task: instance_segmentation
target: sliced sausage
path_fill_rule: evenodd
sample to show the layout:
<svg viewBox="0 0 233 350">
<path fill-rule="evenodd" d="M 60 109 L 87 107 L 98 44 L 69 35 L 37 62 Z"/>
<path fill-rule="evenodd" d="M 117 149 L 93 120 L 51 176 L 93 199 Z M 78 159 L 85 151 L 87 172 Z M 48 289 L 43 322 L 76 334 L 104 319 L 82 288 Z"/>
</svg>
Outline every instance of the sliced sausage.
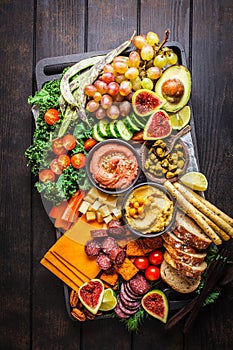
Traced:
<svg viewBox="0 0 233 350">
<path fill-rule="evenodd" d="M 119 247 L 120 246 L 115 246 L 117 247 L 113 247 L 112 250 L 111 250 L 109 255 L 110 259 L 114 264 L 119 265 L 123 263 L 125 259 L 126 255 L 126 253 L 124 249 Z"/>
<path fill-rule="evenodd" d="M 95 240 L 91 240 L 87 242 L 84 248 L 85 249 L 85 253 L 86 253 L 88 257 L 95 257 L 99 255 L 97 254 L 99 254 L 101 250 L 101 246 L 99 242 Z"/>
<path fill-rule="evenodd" d="M 105 238 L 102 242 L 101 247 L 102 251 L 106 254 L 110 254 L 110 253 L 113 248 L 118 246 L 117 241 L 112 237 L 109 237 Z"/>
<path fill-rule="evenodd" d="M 100 253 L 97 257 L 96 261 L 100 269 L 104 270 L 108 270 L 111 266 L 112 268 L 112 263 L 108 255 L 104 254 L 105 253 Z"/>
<path fill-rule="evenodd" d="M 129 281 L 129 284 L 132 290 L 135 294 L 142 295 L 148 292 L 150 288 L 150 284 L 142 274 L 138 273 Z"/>
</svg>

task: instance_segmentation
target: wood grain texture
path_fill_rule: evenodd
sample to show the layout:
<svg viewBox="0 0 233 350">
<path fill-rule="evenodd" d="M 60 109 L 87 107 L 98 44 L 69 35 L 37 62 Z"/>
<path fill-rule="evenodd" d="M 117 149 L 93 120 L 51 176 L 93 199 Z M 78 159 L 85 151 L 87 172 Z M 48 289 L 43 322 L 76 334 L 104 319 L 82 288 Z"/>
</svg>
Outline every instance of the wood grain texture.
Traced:
<svg viewBox="0 0 233 350">
<path fill-rule="evenodd" d="M 32 78 L 33 16 L 33 1 L 28 1 L 26 6 L 24 1 L 13 2 L 7 1 L 1 1 L 0 9 L 1 25 L 0 31 L 1 39 L 0 47 L 1 55 L 0 86 L 1 101 L 0 108 L 0 164 L 1 180 L 0 184 L 1 196 L 0 204 L 1 258 L 1 311 L 0 315 L 1 321 L 1 331 L 0 340 L 1 348 L 8 349 L 27 349 L 30 343 L 30 261 L 31 218 L 30 213 L 31 198 L 30 171 L 26 166 L 26 161 L 24 157 L 24 151 L 31 142 L 31 121 L 30 110 L 27 104 L 27 98 L 31 93 L 32 83 L 25 84 L 25 80 L 29 82 Z"/>
</svg>

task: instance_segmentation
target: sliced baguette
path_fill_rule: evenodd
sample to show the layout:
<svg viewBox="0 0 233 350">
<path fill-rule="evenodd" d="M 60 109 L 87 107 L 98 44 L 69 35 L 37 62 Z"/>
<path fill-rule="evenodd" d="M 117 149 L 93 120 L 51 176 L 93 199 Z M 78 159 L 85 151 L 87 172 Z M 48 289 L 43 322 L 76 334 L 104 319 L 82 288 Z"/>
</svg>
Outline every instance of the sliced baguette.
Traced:
<svg viewBox="0 0 233 350">
<path fill-rule="evenodd" d="M 197 277 L 203 274 L 207 267 L 207 264 L 204 260 L 201 264 L 193 266 L 182 261 L 180 261 L 171 257 L 171 255 L 166 251 L 164 254 L 164 258 L 166 262 L 174 268 L 176 269 L 186 276 L 191 277 Z"/>
<path fill-rule="evenodd" d="M 178 211 L 176 217 L 176 222 L 175 227 L 173 231 L 176 236 L 181 239 L 184 243 L 201 250 L 209 248 L 208 247 L 212 241 L 208 238 L 197 224 L 190 218 L 182 212 Z"/>
<path fill-rule="evenodd" d="M 195 254 L 197 251 L 197 249 L 196 248 L 192 248 L 191 246 L 184 243 L 184 241 L 179 238 L 173 233 L 168 231 L 162 235 L 164 242 L 168 244 L 175 249 L 181 249 L 182 251 Z"/>
<path fill-rule="evenodd" d="M 177 249 L 166 243 L 164 243 L 164 246 L 173 259 L 178 260 L 181 262 L 184 262 L 193 266 L 201 264 L 205 258 L 207 254 L 205 252 L 197 253 L 198 252 L 192 253 L 186 252 L 181 249 Z"/>
<path fill-rule="evenodd" d="M 190 293 L 196 290 L 198 287 L 201 281 L 201 277 L 200 276 L 194 277 L 196 278 L 188 277 L 186 276 L 174 268 L 164 260 L 163 261 L 160 270 L 162 280 L 167 284 L 174 290 L 180 293 Z"/>
</svg>

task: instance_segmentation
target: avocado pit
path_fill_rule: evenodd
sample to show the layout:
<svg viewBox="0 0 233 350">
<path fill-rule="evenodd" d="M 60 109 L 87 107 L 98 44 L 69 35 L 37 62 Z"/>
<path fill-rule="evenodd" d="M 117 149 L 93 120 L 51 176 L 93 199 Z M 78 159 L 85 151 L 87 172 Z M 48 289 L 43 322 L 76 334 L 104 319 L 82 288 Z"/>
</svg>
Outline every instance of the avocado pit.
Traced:
<svg viewBox="0 0 233 350">
<path fill-rule="evenodd" d="M 162 85 L 161 91 L 164 98 L 171 103 L 177 103 L 180 101 L 184 94 L 185 89 L 183 84 L 179 79 L 175 78 L 166 80 Z"/>
</svg>

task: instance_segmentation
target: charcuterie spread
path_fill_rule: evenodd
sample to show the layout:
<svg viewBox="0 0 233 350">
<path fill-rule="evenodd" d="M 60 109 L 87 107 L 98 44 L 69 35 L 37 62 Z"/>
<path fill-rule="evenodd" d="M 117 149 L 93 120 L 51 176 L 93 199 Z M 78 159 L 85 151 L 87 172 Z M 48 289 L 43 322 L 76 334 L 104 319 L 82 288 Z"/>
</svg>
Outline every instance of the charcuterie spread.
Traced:
<svg viewBox="0 0 233 350">
<path fill-rule="evenodd" d="M 197 167 L 190 123 L 192 117 L 190 105 L 191 75 L 178 51 L 176 53 L 168 41 L 169 29 L 162 39 L 154 32 L 133 36 L 113 50 L 103 54 L 85 58 L 65 68 L 59 78 L 46 81 L 40 90 L 29 97 L 36 123 L 32 144 L 25 153 L 33 174 L 39 177 L 35 185 L 42 197 L 48 214 L 60 236 L 41 259 L 41 264 L 63 281 L 68 293 L 68 311 L 72 319 L 81 321 L 98 319 L 102 317 L 116 317 L 123 320 L 128 330 L 137 330 L 146 316 L 164 323 L 168 329 L 190 312 L 185 329 L 190 329 L 195 317 L 193 310 L 211 302 L 219 296 L 213 289 L 224 273 L 229 257 L 228 251 L 219 249 L 222 243 L 233 237 L 233 219 L 202 196 L 209 183 Z M 190 295 L 191 301 L 175 315 L 171 316 L 172 306 L 167 290 L 173 291 L 181 296 Z"/>
</svg>

